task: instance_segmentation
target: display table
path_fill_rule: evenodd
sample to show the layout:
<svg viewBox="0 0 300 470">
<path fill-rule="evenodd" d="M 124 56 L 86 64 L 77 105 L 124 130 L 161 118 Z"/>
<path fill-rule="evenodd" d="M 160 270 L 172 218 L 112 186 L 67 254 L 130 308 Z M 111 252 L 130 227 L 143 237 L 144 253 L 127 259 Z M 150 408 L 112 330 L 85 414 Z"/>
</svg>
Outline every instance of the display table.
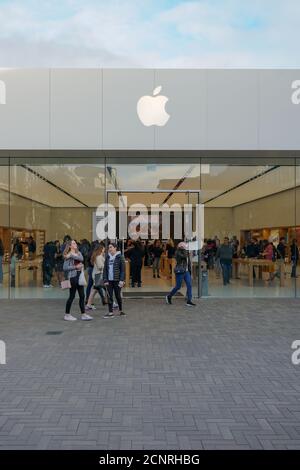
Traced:
<svg viewBox="0 0 300 470">
<path fill-rule="evenodd" d="M 37 258 L 33 260 L 24 260 L 18 261 L 16 262 L 15 279 L 15 287 L 19 287 L 20 285 L 20 279 L 21 271 L 25 269 L 28 270 L 28 268 L 32 267 L 33 280 L 37 282 L 37 278 L 38 270 L 42 264 L 42 258 Z"/>
<path fill-rule="evenodd" d="M 280 273 L 280 287 L 284 286 L 284 263 L 279 263 L 264 259 L 246 258 L 233 258 L 233 277 L 238 278 L 239 270 L 240 265 L 246 265 L 248 268 L 248 274 L 249 286 L 253 286 L 253 268 L 258 266 L 259 274 L 259 279 L 262 279 L 263 268 L 268 268 L 268 272 L 270 267 L 273 268 L 272 271 L 276 271 L 276 267 L 277 263 Z"/>
</svg>

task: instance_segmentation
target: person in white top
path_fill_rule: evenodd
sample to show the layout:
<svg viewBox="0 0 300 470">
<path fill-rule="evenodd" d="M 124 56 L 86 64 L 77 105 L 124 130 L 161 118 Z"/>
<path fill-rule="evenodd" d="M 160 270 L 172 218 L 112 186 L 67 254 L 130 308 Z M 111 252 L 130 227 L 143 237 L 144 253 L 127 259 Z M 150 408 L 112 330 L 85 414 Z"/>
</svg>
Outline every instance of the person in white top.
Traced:
<svg viewBox="0 0 300 470">
<path fill-rule="evenodd" d="M 93 284 L 88 301 L 85 307 L 86 310 L 93 310 L 96 308 L 92 304 L 96 293 L 100 293 L 99 294 L 102 300 L 102 304 L 104 305 L 106 304 L 105 297 L 103 290 L 104 290 L 102 279 L 103 279 L 103 272 L 105 260 L 104 248 L 101 244 L 100 246 L 96 248 L 91 257 L 91 263 L 93 266 L 92 276 L 94 284 Z"/>
</svg>

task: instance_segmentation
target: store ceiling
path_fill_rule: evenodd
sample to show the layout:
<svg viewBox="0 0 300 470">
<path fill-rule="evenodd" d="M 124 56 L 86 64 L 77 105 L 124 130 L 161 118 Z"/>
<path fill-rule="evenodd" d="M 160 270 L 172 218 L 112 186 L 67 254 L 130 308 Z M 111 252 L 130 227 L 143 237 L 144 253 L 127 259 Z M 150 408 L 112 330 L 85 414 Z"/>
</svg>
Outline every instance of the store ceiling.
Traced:
<svg viewBox="0 0 300 470">
<path fill-rule="evenodd" d="M 139 202 L 148 205 L 152 203 L 163 203 L 169 194 L 163 193 L 150 193 L 158 190 L 190 190 L 198 191 L 201 183 L 201 202 L 205 203 L 207 207 L 232 207 L 288 189 L 300 184 L 300 169 L 290 166 L 269 166 L 203 165 L 200 179 L 199 165 L 186 165 L 182 164 L 166 165 L 129 165 L 119 164 L 108 167 L 109 176 L 105 183 L 104 166 L 101 164 L 63 165 L 50 164 L 46 165 L 17 165 L 10 168 L 10 182 L 11 192 L 51 207 L 95 207 L 104 202 L 105 189 L 116 190 L 127 196 L 129 205 L 135 202 Z M 8 191 L 8 167 L 1 167 L 0 176 L 0 188 Z M 168 199 L 168 203 L 187 202 L 185 195 L 174 193 Z M 126 193 L 126 190 L 148 191 L 149 193 Z M 115 197 L 111 195 L 110 200 Z"/>
</svg>

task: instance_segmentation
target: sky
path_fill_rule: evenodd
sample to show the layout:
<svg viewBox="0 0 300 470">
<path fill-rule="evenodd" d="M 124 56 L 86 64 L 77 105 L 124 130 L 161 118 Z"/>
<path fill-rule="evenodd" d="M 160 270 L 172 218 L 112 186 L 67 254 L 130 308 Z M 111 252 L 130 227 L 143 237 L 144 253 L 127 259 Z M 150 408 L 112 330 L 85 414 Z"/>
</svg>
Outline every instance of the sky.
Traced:
<svg viewBox="0 0 300 470">
<path fill-rule="evenodd" d="M 148 68 L 241 67 L 300 67 L 300 0 L 30 0 L 0 0 L 0 67 L 144 67 Z"/>
</svg>

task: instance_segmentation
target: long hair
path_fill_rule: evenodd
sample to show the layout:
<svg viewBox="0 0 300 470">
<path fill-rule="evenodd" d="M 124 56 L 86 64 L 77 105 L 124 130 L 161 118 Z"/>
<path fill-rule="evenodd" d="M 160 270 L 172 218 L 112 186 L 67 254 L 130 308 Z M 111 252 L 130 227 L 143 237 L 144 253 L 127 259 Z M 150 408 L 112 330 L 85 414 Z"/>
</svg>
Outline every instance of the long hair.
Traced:
<svg viewBox="0 0 300 470">
<path fill-rule="evenodd" d="M 93 252 L 91 257 L 91 261 L 92 265 L 94 265 L 96 258 L 101 255 L 104 249 L 105 248 L 101 245 L 97 247 Z"/>
<path fill-rule="evenodd" d="M 66 258 L 69 253 L 71 249 L 71 245 L 73 240 L 69 240 L 71 241 L 67 242 L 63 253 L 64 258 Z M 77 250 L 76 250 L 78 253 L 79 249 L 78 251 L 78 247 L 77 245 Z"/>
</svg>

